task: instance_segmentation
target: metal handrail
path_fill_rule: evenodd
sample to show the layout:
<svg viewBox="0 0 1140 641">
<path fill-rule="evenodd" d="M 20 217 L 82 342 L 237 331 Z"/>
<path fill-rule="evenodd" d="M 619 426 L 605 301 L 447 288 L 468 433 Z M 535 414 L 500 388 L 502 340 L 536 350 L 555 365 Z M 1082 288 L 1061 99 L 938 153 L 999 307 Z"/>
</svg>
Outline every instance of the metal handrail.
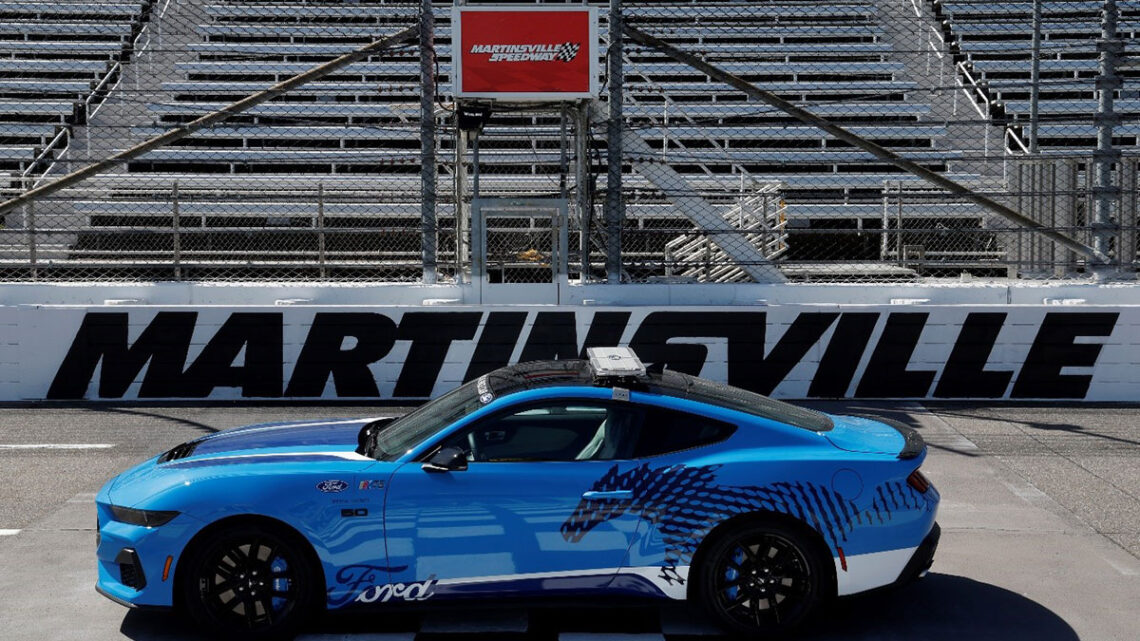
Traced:
<svg viewBox="0 0 1140 641">
<path fill-rule="evenodd" d="M 1004 135 L 1006 144 L 1005 145 L 1006 153 L 1012 153 L 1017 151 L 1017 149 L 1011 149 L 1011 143 L 1019 149 L 1021 153 L 1028 155 L 1031 153 L 1028 147 L 1014 129 L 1006 126 Z"/>
<path fill-rule="evenodd" d="M 970 104 L 974 107 L 978 114 L 987 120 L 991 118 L 989 106 L 990 102 L 988 93 L 981 85 L 965 65 L 965 61 L 955 63 L 955 67 L 960 75 L 969 81 L 969 87 L 962 83 L 962 87 L 970 100 Z M 980 107 L 976 98 L 980 98 L 984 109 Z"/>
</svg>

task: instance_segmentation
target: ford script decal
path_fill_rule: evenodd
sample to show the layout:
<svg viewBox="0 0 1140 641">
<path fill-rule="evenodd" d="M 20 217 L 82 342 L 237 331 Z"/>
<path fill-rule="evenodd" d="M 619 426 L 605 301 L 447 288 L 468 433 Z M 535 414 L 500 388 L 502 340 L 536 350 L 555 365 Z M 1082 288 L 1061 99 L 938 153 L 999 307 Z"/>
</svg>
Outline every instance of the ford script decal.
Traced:
<svg viewBox="0 0 1140 641">
<path fill-rule="evenodd" d="M 342 480 L 326 480 L 321 482 L 316 485 L 318 490 L 324 493 L 338 493 L 343 491 L 349 487 L 348 483 Z"/>
</svg>

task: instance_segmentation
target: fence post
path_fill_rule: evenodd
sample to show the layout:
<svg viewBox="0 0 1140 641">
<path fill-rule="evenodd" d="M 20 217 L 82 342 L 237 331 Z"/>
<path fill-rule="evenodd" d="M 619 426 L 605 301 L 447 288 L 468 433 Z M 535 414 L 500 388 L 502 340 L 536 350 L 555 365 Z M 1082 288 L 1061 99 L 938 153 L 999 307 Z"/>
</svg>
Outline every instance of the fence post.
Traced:
<svg viewBox="0 0 1140 641">
<path fill-rule="evenodd" d="M 422 280 L 423 284 L 435 284 L 438 279 L 437 252 L 438 248 L 438 234 L 436 212 L 436 186 L 437 176 L 434 105 L 436 97 L 434 35 L 434 14 L 431 0 L 422 0 L 420 12 L 419 38 L 421 94 L 420 106 L 421 144 L 421 218 L 423 271 Z M 459 241 L 457 237 L 457 255 Z M 456 216 L 460 215 L 457 207 Z"/>
<path fill-rule="evenodd" d="M 325 197 L 323 181 L 318 182 L 318 203 L 317 217 L 318 239 L 318 253 L 319 277 L 323 279 L 327 277 L 326 258 L 325 212 Z"/>
<path fill-rule="evenodd" d="M 897 182 L 897 194 L 896 225 L 896 260 L 899 265 L 904 265 L 902 249 L 903 243 L 903 210 L 904 206 L 903 201 L 902 181 Z"/>
<path fill-rule="evenodd" d="M 624 219 L 624 203 L 622 199 L 623 178 L 622 174 L 623 156 L 622 131 L 623 125 L 623 95 L 624 73 L 623 65 L 624 45 L 622 6 L 621 0 L 610 0 L 608 68 L 609 110 L 607 149 L 608 172 L 607 177 L 607 195 L 605 207 L 607 283 L 620 283 L 622 261 L 621 248 L 621 238 Z"/>
<path fill-rule="evenodd" d="M 1123 198 L 1121 220 L 1125 234 L 1120 258 L 1123 267 L 1136 261 L 1138 246 L 1138 234 L 1137 225 L 1140 214 L 1140 192 L 1140 158 L 1132 158 L 1122 164 L 1123 178 L 1121 182 L 1123 189 Z"/>
<path fill-rule="evenodd" d="M 579 217 L 580 239 L 579 243 L 581 264 L 580 283 L 585 284 L 591 279 L 591 261 L 590 263 L 592 209 L 590 189 L 589 126 L 589 108 L 587 103 L 583 101 L 576 110 L 576 133 L 575 137 L 576 159 L 576 198 Z"/>
<path fill-rule="evenodd" d="M 1120 152 L 1114 149 L 1112 140 L 1114 127 L 1121 117 L 1114 113 L 1114 91 L 1122 86 L 1122 78 L 1116 73 L 1119 54 L 1123 51 L 1123 43 L 1116 35 L 1118 15 L 1116 0 L 1105 0 L 1103 7 L 1102 38 L 1096 43 L 1100 58 L 1099 71 L 1095 86 L 1099 91 L 1098 109 L 1093 120 L 1098 128 L 1098 143 L 1094 155 L 1094 207 L 1091 223 L 1093 248 L 1103 256 L 1108 256 L 1115 233 L 1112 218 L 1113 206 L 1118 190 L 1112 183 L 1112 167 L 1120 159 Z M 1120 264 L 1119 254 L 1113 262 Z"/>
<path fill-rule="evenodd" d="M 1042 0 L 1033 0 L 1033 24 L 1030 99 L 1030 128 L 1029 153 L 1038 154 L 1039 101 L 1040 97 L 1040 66 L 1042 23 Z"/>
<path fill-rule="evenodd" d="M 175 280 L 182 280 L 181 257 L 181 243 L 179 182 L 174 180 L 172 184 L 171 195 L 172 200 L 173 256 L 174 270 Z"/>
<path fill-rule="evenodd" d="M 35 200 L 29 200 L 24 208 L 24 224 L 26 231 L 29 253 L 29 260 L 31 277 L 34 281 L 38 278 L 37 261 L 37 245 L 35 211 Z M 24 186 L 25 190 L 31 189 L 34 183 L 32 176 L 24 176 Z"/>
</svg>

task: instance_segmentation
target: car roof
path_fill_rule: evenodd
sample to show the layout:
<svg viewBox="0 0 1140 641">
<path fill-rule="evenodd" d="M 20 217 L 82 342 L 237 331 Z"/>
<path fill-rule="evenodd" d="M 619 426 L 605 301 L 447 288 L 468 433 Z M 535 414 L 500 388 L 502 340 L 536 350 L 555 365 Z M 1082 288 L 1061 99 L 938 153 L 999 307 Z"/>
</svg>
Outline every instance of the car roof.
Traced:
<svg viewBox="0 0 1140 641">
<path fill-rule="evenodd" d="M 828 431 L 834 426 L 827 414 L 775 400 L 760 394 L 721 383 L 671 370 L 650 368 L 644 376 L 630 377 L 597 376 L 587 360 L 545 360 L 526 362 L 498 369 L 488 373 L 482 379 L 489 390 L 499 397 L 527 390 L 557 387 L 586 386 L 606 388 L 619 387 L 699 402 L 773 420 L 814 431 Z"/>
</svg>

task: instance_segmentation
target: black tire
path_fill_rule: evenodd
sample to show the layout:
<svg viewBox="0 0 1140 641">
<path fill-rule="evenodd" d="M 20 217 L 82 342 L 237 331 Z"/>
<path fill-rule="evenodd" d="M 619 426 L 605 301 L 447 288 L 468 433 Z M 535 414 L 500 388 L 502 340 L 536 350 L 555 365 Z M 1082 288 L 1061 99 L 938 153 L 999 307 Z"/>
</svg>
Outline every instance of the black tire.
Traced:
<svg viewBox="0 0 1140 641">
<path fill-rule="evenodd" d="M 312 612 L 317 590 L 314 581 L 316 575 L 305 553 L 304 543 L 291 536 L 255 526 L 240 526 L 216 532 L 196 546 L 189 556 L 186 571 L 182 576 L 182 591 L 187 612 L 196 623 L 213 635 L 228 639 L 261 640 L 291 639 Z"/>
<path fill-rule="evenodd" d="M 777 638 L 799 625 L 823 600 L 827 569 L 811 541 L 796 528 L 777 522 L 764 522 L 758 520 L 739 524 L 718 535 L 704 554 L 697 572 L 696 595 L 702 606 L 729 632 L 752 639 Z"/>
</svg>

